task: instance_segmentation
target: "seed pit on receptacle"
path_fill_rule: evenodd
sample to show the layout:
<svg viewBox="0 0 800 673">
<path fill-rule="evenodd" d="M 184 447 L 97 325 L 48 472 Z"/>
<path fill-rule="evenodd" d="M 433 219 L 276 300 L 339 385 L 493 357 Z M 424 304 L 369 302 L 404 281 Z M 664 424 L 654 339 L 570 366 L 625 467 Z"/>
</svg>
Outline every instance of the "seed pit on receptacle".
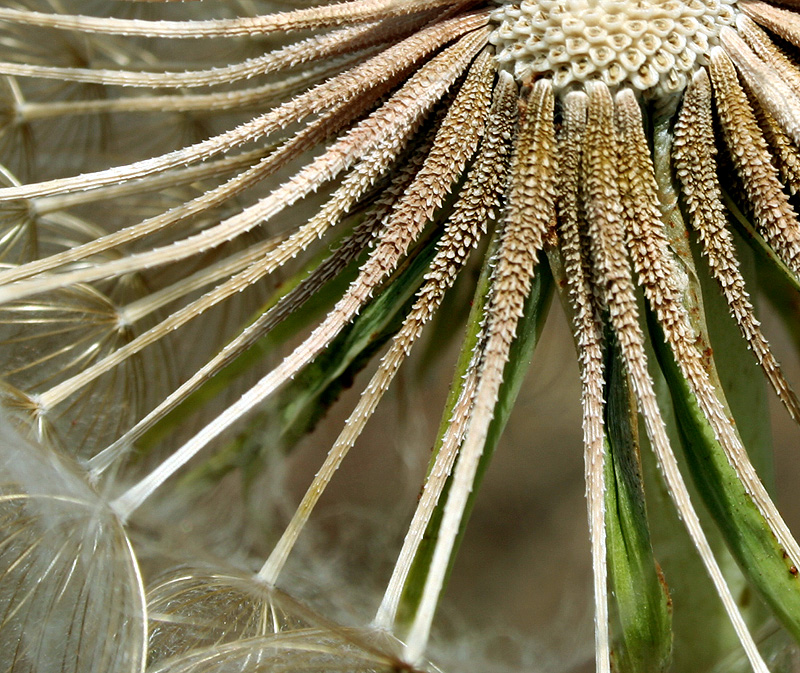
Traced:
<svg viewBox="0 0 800 673">
<path fill-rule="evenodd" d="M 490 39 L 496 47 L 498 64 L 512 71 L 521 83 L 540 75 L 552 76 L 555 87 L 563 92 L 591 80 L 600 80 L 612 87 L 631 86 L 650 99 L 682 91 L 696 69 L 707 64 L 707 51 L 719 42 L 719 31 L 724 26 L 733 25 L 735 0 L 636 0 L 506 0 L 492 15 L 496 27 Z"/>
</svg>

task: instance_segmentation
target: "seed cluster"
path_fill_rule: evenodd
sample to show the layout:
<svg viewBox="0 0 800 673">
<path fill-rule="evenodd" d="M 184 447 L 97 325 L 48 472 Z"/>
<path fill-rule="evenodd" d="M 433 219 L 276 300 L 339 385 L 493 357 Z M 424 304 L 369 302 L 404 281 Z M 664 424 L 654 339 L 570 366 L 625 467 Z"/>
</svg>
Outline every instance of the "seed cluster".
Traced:
<svg viewBox="0 0 800 673">
<path fill-rule="evenodd" d="M 733 24 L 735 16 L 734 0 L 515 0 L 506 2 L 492 14 L 496 27 L 490 39 L 496 47 L 498 63 L 514 72 L 515 77 L 522 82 L 540 74 L 552 76 L 555 89 L 562 92 L 590 80 L 599 80 L 614 88 L 624 84 L 642 92 L 648 97 L 659 97 L 685 89 L 691 75 L 699 66 L 706 65 L 708 50 L 719 42 L 719 32 L 722 27 Z"/>
</svg>

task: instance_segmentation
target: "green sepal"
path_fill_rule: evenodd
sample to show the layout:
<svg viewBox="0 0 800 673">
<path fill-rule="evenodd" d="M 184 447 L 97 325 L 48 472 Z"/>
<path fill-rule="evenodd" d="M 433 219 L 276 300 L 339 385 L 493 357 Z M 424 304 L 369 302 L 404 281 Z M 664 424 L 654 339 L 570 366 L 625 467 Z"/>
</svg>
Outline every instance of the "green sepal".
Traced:
<svg viewBox="0 0 800 673">
<path fill-rule="evenodd" d="M 758 591 L 784 626 L 800 641 L 800 580 L 797 576 L 797 570 L 789 560 L 728 461 L 687 382 L 680 372 L 671 352 L 661 339 L 653 338 L 654 346 L 671 393 L 685 447 L 685 460 L 697 489 L 743 573 Z M 651 320 L 651 329 L 658 332 L 658 328 Z"/>
<path fill-rule="evenodd" d="M 621 673 L 656 673 L 667 671 L 672 661 L 672 605 L 670 595 L 659 566 L 653 556 L 645 502 L 639 444 L 636 406 L 616 346 L 607 358 L 606 411 L 606 429 L 605 494 L 607 557 L 616 615 L 615 626 L 618 630 L 612 654 L 616 669 Z"/>
<path fill-rule="evenodd" d="M 484 475 L 510 414 L 535 350 L 549 310 L 553 291 L 553 281 L 545 257 L 541 255 L 532 284 L 503 375 L 503 379 L 481 458 L 449 564 L 448 575 L 451 570 Z M 494 255 L 500 237 L 497 231 L 490 244 L 476 289 L 462 345 L 428 469 L 432 468 L 439 451 L 455 405 L 461 393 L 466 372 L 478 342 L 481 326 L 485 318 L 485 305 L 490 289 Z M 413 620 L 426 580 L 451 482 L 452 475 L 446 483 L 427 527 L 408 576 L 398 610 L 397 625 L 408 625 Z"/>
</svg>

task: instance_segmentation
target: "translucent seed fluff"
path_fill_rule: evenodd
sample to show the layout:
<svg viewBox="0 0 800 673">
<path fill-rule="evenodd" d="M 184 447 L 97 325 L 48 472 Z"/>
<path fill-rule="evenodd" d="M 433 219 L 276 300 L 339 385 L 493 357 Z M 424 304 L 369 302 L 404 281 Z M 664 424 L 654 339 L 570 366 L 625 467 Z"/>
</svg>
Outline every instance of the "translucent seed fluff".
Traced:
<svg viewBox="0 0 800 673">
<path fill-rule="evenodd" d="M 682 91 L 697 68 L 707 64 L 708 50 L 719 43 L 719 34 L 722 27 L 732 25 L 735 18 L 734 0 L 516 0 L 504 2 L 492 15 L 496 26 L 490 40 L 497 48 L 497 59 L 502 67 L 512 70 L 518 81 L 522 82 L 543 74 L 551 76 L 556 91 L 563 92 L 592 79 L 602 81 L 613 89 L 625 85 L 641 92 L 646 98 L 656 98 Z"/>
</svg>

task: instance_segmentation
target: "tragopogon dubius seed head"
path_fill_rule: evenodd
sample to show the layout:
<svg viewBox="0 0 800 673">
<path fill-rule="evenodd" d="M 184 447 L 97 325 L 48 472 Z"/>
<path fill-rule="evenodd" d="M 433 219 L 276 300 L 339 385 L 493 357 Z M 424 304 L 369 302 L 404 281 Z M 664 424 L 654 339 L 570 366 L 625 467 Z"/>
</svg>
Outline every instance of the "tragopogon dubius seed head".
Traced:
<svg viewBox="0 0 800 673">
<path fill-rule="evenodd" d="M 281 1 L 258 13 L 250 1 L 100 5 L 88 1 L 15 0 L 0 10 L 0 392 L 17 425 L 71 480 L 80 501 L 81 542 L 48 549 L 48 527 L 64 529 L 58 489 L 46 492 L 48 507 L 32 511 L 30 469 L 10 486 L 9 530 L 0 530 L 0 577 L 24 578 L 14 586 L 0 581 L 0 641 L 13 669 L 30 670 L 59 661 L 93 667 L 82 647 L 100 647 L 121 673 L 144 665 L 144 633 L 159 671 L 325 669 L 414 670 L 425 665 L 432 623 L 480 475 L 499 439 L 556 291 L 571 320 L 579 364 L 598 672 L 610 673 L 613 650 L 622 670 L 662 671 L 684 655 L 695 671 L 712 667 L 689 639 L 672 641 L 672 601 L 665 583 L 680 585 L 682 567 L 661 569 L 647 530 L 657 507 L 646 508 L 639 451 L 639 415 L 667 493 L 755 672 L 767 673 L 765 658 L 748 625 L 763 617 L 729 587 L 685 482 L 688 471 L 748 579 L 789 634 L 800 638 L 800 548 L 751 463 L 739 430 L 763 422 L 755 410 L 759 378 L 726 388 L 728 373 L 761 370 L 792 418 L 800 420 L 800 405 L 756 319 L 737 235 L 751 242 L 782 293 L 794 298 L 800 287 L 800 233 L 793 195 L 800 191 L 800 15 L 793 7 L 754 0 L 352 0 L 319 4 Z M 410 515 L 370 631 L 338 629 L 275 589 L 316 506 L 427 326 L 449 331 L 466 322 L 461 355 L 428 470 L 408 501 Z M 146 503 L 163 519 L 186 490 L 170 487 L 178 473 L 202 492 L 192 496 L 201 508 L 208 485 L 240 469 L 246 486 L 303 436 L 354 379 L 362 394 L 267 558 L 245 570 L 148 561 L 160 576 L 143 603 L 135 554 L 144 549 L 124 528 Z M 82 641 L 79 617 L 90 593 L 94 615 L 108 593 L 110 624 L 126 623 L 127 647 L 90 629 Z M 742 336 L 755 357 L 737 361 L 709 335 L 705 317 Z M 8 430 L 0 459 L 25 468 L 26 443 Z M 72 567 L 65 550 L 81 555 L 82 578 L 104 578 L 88 595 L 86 579 L 60 590 Z M 449 300 L 459 276 L 478 277 L 470 302 Z M 675 613 L 717 609 L 686 604 L 692 591 L 676 593 Z M 366 361 L 381 352 L 367 384 L 355 377 Z M 702 308 L 715 302 L 733 317 L 728 324 Z M 41 628 L 31 632 L 16 616 L 34 615 Z M 127 612 L 114 612 L 113 596 L 124 595 Z M 202 531 L 202 547 L 226 528 Z M 259 537 L 267 523 L 259 518 L 248 534 Z M 686 448 L 685 467 L 675 458 L 678 441 Z M 664 420 L 675 409 L 680 434 Z M 38 571 L 42 590 L 26 590 Z"/>
</svg>

